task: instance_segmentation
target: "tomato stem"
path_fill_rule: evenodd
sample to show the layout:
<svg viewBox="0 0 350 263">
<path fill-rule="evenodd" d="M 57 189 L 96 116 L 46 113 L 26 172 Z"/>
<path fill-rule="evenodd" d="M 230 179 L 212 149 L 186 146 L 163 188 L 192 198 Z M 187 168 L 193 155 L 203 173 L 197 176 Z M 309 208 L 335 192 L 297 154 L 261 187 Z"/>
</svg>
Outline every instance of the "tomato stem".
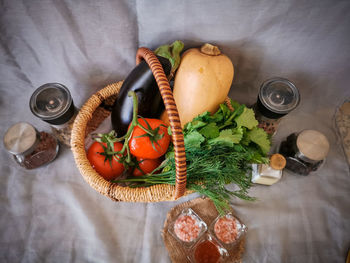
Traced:
<svg viewBox="0 0 350 263">
<path fill-rule="evenodd" d="M 120 156 L 124 156 L 126 150 L 127 157 L 117 160 L 127 166 L 132 163 L 132 159 L 129 147 L 129 142 L 133 134 L 134 128 L 138 125 L 146 134 L 142 136 L 147 136 L 151 139 L 152 147 L 155 141 L 159 146 L 158 140 L 162 138 L 164 134 L 158 134 L 159 128 L 153 129 L 151 127 L 145 119 L 141 117 L 145 122 L 148 128 L 141 125 L 138 121 L 138 99 L 134 91 L 129 91 L 128 94 L 129 97 L 132 97 L 133 101 L 133 118 L 131 123 L 126 134 L 122 137 L 116 138 L 114 130 L 107 135 L 101 134 L 98 135 L 100 136 L 94 139 L 99 142 L 106 141 L 108 146 L 105 150 L 105 155 L 114 157 L 118 155 Z M 120 151 L 115 152 L 112 147 L 114 142 L 119 142 L 124 140 L 123 146 Z"/>
</svg>

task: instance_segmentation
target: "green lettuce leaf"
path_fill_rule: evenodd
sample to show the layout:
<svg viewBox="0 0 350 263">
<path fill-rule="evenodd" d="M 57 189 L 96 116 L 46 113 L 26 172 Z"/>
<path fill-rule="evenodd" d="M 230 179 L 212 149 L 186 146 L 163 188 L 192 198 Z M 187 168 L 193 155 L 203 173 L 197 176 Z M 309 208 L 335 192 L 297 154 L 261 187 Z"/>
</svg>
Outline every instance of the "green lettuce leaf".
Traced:
<svg viewBox="0 0 350 263">
<path fill-rule="evenodd" d="M 218 137 L 220 132 L 219 133 L 219 129 L 216 124 L 217 123 L 212 122 L 200 129 L 199 132 L 204 136 L 209 139 L 212 139 Z"/>
<path fill-rule="evenodd" d="M 207 125 L 207 123 L 200 120 L 195 120 L 193 121 L 188 123 L 184 126 L 184 130 L 185 134 L 186 132 L 190 132 L 199 128 L 203 127 Z"/>
<path fill-rule="evenodd" d="M 233 129 L 226 129 L 221 131 L 219 137 L 209 140 L 209 144 L 217 144 L 217 143 L 225 145 L 232 147 L 234 144 L 238 144 L 242 138 L 243 136 L 243 132 L 242 128 L 237 128 Z"/>
<path fill-rule="evenodd" d="M 205 141 L 205 137 L 202 135 L 197 131 L 192 131 L 192 132 L 185 135 L 184 138 L 185 148 L 189 147 L 193 147 L 200 148 L 202 142 Z"/>
<path fill-rule="evenodd" d="M 256 127 L 253 128 L 253 129 L 247 132 L 247 139 L 248 139 L 258 145 L 261 149 L 264 154 L 266 154 L 269 152 L 270 148 L 270 141 L 267 134 L 263 129 Z"/>
<path fill-rule="evenodd" d="M 238 127 L 246 127 L 251 130 L 252 129 L 258 125 L 258 121 L 255 119 L 255 115 L 253 110 L 246 107 L 245 106 L 243 113 L 237 117 L 235 119 L 237 126 Z"/>
</svg>

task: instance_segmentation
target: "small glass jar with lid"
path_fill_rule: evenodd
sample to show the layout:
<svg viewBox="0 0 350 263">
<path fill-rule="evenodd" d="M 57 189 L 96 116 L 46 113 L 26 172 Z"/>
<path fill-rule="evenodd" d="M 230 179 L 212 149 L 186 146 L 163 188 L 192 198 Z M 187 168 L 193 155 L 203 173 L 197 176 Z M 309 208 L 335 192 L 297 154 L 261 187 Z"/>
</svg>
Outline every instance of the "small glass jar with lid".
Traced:
<svg viewBox="0 0 350 263">
<path fill-rule="evenodd" d="M 19 122 L 10 127 L 5 134 L 3 140 L 4 145 L 8 152 L 13 153 L 14 160 L 21 166 L 27 169 L 33 169 L 39 167 L 52 161 L 55 159 L 59 150 L 59 145 L 56 138 L 51 134 L 43 131 L 39 132 L 30 124 L 25 122 Z"/>
<path fill-rule="evenodd" d="M 271 185 L 276 183 L 281 179 L 282 175 L 282 171 L 286 165 L 286 160 L 283 155 L 279 154 L 274 154 L 270 156 L 270 159 L 269 164 L 253 164 L 252 167 L 252 182 L 258 184 L 267 185 Z"/>
<path fill-rule="evenodd" d="M 303 175 L 308 175 L 313 172 L 319 169 L 324 162 L 327 155 L 330 147 L 329 142 L 325 135 L 320 132 L 316 130 L 304 130 L 298 133 L 293 133 L 288 136 L 280 145 L 279 149 L 279 153 L 283 155 L 286 159 L 286 169 L 298 174 Z"/>
<path fill-rule="evenodd" d="M 30 99 L 30 108 L 33 114 L 44 121 L 51 125 L 54 136 L 62 143 L 70 147 L 71 132 L 72 130 L 74 121 L 77 114 L 77 109 L 75 108 L 73 100 L 69 91 L 64 85 L 57 83 L 48 83 L 41 86 L 35 90 Z"/>
<path fill-rule="evenodd" d="M 278 125 L 282 118 L 297 107 L 300 101 L 300 95 L 298 90 L 294 84 L 288 80 L 284 78 L 275 77 L 267 80 L 263 82 L 260 88 L 257 101 L 253 108 L 255 112 L 256 118 L 259 123 L 259 127 L 264 129 L 268 134 L 273 135 L 277 132 Z"/>
</svg>

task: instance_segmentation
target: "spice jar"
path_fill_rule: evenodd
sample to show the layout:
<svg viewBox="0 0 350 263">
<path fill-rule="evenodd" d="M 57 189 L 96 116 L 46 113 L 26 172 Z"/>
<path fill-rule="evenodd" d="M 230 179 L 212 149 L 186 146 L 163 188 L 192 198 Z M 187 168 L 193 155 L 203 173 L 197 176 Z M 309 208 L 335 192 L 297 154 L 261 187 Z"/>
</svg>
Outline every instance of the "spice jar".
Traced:
<svg viewBox="0 0 350 263">
<path fill-rule="evenodd" d="M 15 124 L 8 129 L 4 136 L 3 141 L 5 147 L 9 152 L 13 154 L 15 160 L 18 164 L 27 169 L 33 169 L 41 166 L 54 160 L 57 154 L 59 149 L 59 145 L 56 138 L 50 134 L 46 132 L 39 132 L 31 125 L 25 122 L 20 122 Z"/>
<path fill-rule="evenodd" d="M 77 114 L 77 111 L 74 105 L 71 95 L 69 91 L 64 85 L 57 83 L 49 83 L 41 86 L 35 90 L 30 99 L 30 108 L 33 114 L 51 125 L 54 136 L 58 138 L 59 141 L 68 146 L 70 146 L 71 131 L 72 131 L 74 121 Z"/>
<path fill-rule="evenodd" d="M 272 135 L 276 133 L 281 118 L 293 110 L 297 107 L 300 101 L 300 95 L 298 90 L 293 83 L 286 79 L 277 77 L 269 79 L 262 83 L 258 96 L 257 103 L 253 106 L 256 116 L 259 123 L 259 127 L 264 129 L 267 133 Z"/>
<path fill-rule="evenodd" d="M 266 185 L 271 185 L 278 182 L 281 179 L 282 175 L 282 171 L 283 169 L 286 165 L 286 160 L 283 155 L 279 154 L 275 154 L 271 155 L 269 164 L 253 164 L 252 167 L 252 182 L 254 183 Z"/>
<path fill-rule="evenodd" d="M 307 175 L 314 171 L 316 171 L 321 165 L 324 162 L 329 150 L 330 146 L 328 140 L 325 135 L 318 131 L 314 130 L 304 130 L 299 133 L 292 133 L 282 142 L 280 146 L 279 151 L 286 159 L 286 169 L 301 175 Z"/>
</svg>

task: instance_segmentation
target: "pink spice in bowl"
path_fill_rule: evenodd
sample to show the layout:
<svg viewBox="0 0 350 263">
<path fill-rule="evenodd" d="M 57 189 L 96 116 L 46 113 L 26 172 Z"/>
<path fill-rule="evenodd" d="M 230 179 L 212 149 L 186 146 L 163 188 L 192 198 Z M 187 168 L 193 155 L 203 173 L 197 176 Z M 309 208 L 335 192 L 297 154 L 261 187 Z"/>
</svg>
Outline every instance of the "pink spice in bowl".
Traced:
<svg viewBox="0 0 350 263">
<path fill-rule="evenodd" d="M 196 242 L 202 235 L 207 229 L 207 224 L 191 209 L 189 208 L 182 211 L 177 218 L 169 228 L 168 230 L 177 240 L 181 242 L 186 246 L 190 246 Z"/>
<path fill-rule="evenodd" d="M 178 238 L 183 241 L 187 242 L 191 242 L 197 238 L 200 232 L 200 228 L 199 224 L 195 218 L 193 216 L 189 215 L 182 215 L 176 219 L 174 226 L 174 231 Z"/>
<path fill-rule="evenodd" d="M 223 242 L 227 244 L 227 243 L 231 243 L 235 241 L 238 235 L 237 228 L 236 220 L 233 218 L 225 216 L 226 217 L 219 218 L 215 224 L 214 226 L 214 230 L 217 237 Z"/>
<path fill-rule="evenodd" d="M 234 216 L 230 213 L 224 216 L 218 217 L 213 223 L 210 228 L 211 232 L 213 232 L 219 241 L 224 245 L 231 245 L 236 243 L 240 238 L 247 230 L 247 227 L 243 224 Z"/>
</svg>

